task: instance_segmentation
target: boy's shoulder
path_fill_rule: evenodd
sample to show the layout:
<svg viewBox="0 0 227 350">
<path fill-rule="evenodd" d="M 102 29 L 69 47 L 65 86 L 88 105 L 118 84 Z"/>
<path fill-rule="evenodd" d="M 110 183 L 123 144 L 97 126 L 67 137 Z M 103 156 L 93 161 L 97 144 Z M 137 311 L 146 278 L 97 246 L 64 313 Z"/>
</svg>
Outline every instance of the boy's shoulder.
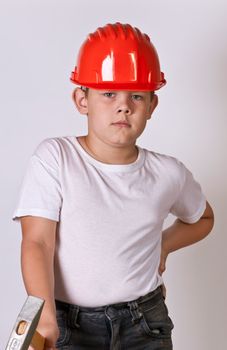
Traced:
<svg viewBox="0 0 227 350">
<path fill-rule="evenodd" d="M 143 148 L 146 154 L 146 158 L 150 161 L 154 162 L 160 165 L 161 166 L 162 164 L 165 168 L 165 166 L 182 167 L 183 165 L 182 161 L 181 161 L 176 157 L 172 155 L 162 153 L 158 152 L 145 148 Z"/>
<path fill-rule="evenodd" d="M 49 137 L 41 140 L 36 146 L 33 154 L 37 154 L 46 153 L 57 151 L 62 147 L 63 147 L 72 140 L 73 136 L 52 136 L 54 137 Z"/>
<path fill-rule="evenodd" d="M 169 178 L 182 181 L 185 177 L 186 175 L 187 169 L 183 162 L 176 157 L 172 155 L 166 154 L 143 148 L 146 156 L 146 163 L 153 173 L 162 174 L 165 178 Z"/>
<path fill-rule="evenodd" d="M 58 161 L 62 154 L 63 150 L 67 150 L 67 144 L 72 143 L 72 136 L 53 136 L 55 137 L 50 137 L 42 139 L 36 146 L 33 151 L 32 153 L 32 157 L 31 158 L 37 157 L 42 161 L 51 164 L 55 163 L 57 165 Z"/>
</svg>

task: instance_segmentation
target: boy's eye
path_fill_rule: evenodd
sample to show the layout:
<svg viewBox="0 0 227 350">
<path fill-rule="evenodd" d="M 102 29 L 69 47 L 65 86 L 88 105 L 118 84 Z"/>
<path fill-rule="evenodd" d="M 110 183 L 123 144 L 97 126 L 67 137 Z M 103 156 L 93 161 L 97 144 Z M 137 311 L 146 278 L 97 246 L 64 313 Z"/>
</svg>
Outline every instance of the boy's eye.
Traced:
<svg viewBox="0 0 227 350">
<path fill-rule="evenodd" d="M 137 100 L 142 100 L 143 98 L 143 96 L 142 95 L 134 94 L 132 95 L 132 99 Z"/>
<path fill-rule="evenodd" d="M 105 92 L 103 95 L 106 97 L 110 98 L 115 96 L 116 95 L 112 92 Z"/>
</svg>

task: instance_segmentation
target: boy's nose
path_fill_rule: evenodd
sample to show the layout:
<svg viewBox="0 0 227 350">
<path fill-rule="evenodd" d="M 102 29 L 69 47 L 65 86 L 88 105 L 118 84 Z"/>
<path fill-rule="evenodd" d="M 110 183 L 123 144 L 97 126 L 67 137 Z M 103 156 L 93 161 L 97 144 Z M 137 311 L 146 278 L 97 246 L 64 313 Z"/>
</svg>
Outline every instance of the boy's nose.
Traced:
<svg viewBox="0 0 227 350">
<path fill-rule="evenodd" d="M 117 111 L 118 115 L 120 113 L 128 114 L 127 115 L 131 113 L 131 109 L 130 100 L 128 96 L 121 96 L 121 98 L 119 99 Z"/>
<path fill-rule="evenodd" d="M 123 113 L 128 114 L 130 113 L 130 109 L 126 107 L 122 107 L 120 108 L 119 108 L 117 112 L 119 113 Z"/>
</svg>

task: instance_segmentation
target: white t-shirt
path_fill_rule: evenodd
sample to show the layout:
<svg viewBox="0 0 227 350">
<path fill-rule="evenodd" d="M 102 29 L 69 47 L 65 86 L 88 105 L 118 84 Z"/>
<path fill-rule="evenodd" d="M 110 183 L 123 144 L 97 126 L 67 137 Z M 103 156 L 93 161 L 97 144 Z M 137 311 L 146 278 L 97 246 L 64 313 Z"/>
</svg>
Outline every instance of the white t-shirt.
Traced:
<svg viewBox="0 0 227 350">
<path fill-rule="evenodd" d="M 17 207 L 13 215 L 13 220 L 26 215 L 43 217 L 58 221 L 55 260 L 55 295 L 56 299 L 83 306 L 92 307 L 132 300 L 153 290 L 163 282 L 158 272 L 160 258 L 161 238 L 164 219 L 171 213 L 187 223 L 193 223 L 200 219 L 206 207 L 206 200 L 199 185 L 194 179 L 191 173 L 180 161 L 173 157 L 153 152 L 138 146 L 138 156 L 135 162 L 128 164 L 107 164 L 96 160 L 85 151 L 75 136 L 46 138 L 37 147 L 30 159 L 22 184 Z"/>
</svg>

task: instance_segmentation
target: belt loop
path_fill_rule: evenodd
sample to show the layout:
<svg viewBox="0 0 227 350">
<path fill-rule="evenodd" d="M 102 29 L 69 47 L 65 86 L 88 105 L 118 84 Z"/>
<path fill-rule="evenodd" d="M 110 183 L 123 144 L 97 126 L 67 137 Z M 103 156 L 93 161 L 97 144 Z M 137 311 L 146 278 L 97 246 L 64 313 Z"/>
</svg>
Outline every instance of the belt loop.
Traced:
<svg viewBox="0 0 227 350">
<path fill-rule="evenodd" d="M 140 311 L 138 305 L 136 301 L 131 301 L 126 304 L 129 306 L 131 315 L 132 315 L 132 323 L 138 322 L 142 317 L 143 315 Z"/>
<path fill-rule="evenodd" d="M 79 306 L 70 306 L 68 314 L 68 325 L 73 328 L 80 328 L 80 326 L 77 322 L 78 316 L 80 309 L 79 311 Z"/>
</svg>

